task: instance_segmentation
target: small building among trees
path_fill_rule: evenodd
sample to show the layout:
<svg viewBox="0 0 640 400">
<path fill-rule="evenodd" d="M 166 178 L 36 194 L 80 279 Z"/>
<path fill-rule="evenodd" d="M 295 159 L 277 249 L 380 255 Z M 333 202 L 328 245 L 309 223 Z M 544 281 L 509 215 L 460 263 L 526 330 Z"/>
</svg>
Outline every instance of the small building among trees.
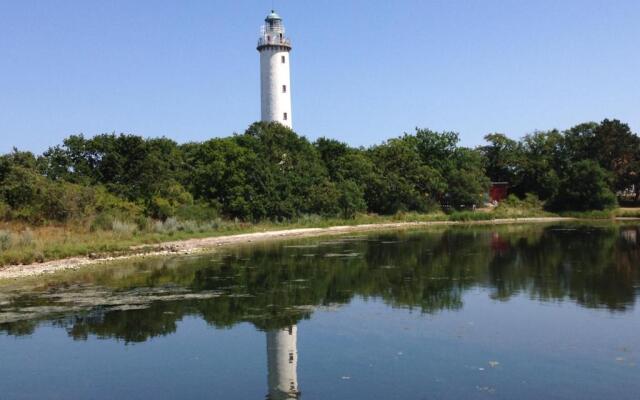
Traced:
<svg viewBox="0 0 640 400">
<path fill-rule="evenodd" d="M 489 193 L 490 201 L 493 202 L 499 202 L 506 198 L 508 194 L 508 189 L 509 185 L 508 182 L 491 182 L 491 185 Z"/>
</svg>

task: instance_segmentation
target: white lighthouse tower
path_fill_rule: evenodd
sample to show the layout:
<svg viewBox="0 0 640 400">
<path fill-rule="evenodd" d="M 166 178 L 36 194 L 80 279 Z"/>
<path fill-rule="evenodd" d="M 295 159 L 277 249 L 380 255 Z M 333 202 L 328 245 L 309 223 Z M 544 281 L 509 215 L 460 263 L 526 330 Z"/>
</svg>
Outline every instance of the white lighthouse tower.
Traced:
<svg viewBox="0 0 640 400">
<path fill-rule="evenodd" d="M 290 68 L 289 57 L 291 49 L 291 41 L 285 35 L 285 29 L 280 16 L 274 10 L 265 18 L 265 24 L 262 28 L 257 48 L 260 53 L 261 81 L 261 121 L 273 121 L 278 122 L 290 128 L 292 127 L 291 93 L 290 82 Z"/>
</svg>

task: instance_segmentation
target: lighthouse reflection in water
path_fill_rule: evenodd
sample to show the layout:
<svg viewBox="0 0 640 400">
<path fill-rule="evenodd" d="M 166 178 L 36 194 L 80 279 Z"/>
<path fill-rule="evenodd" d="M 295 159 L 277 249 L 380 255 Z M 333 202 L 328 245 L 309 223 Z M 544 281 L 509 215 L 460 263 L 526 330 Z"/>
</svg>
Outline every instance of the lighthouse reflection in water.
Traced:
<svg viewBox="0 0 640 400">
<path fill-rule="evenodd" d="M 271 400 L 294 399 L 299 397 L 297 374 L 297 326 L 293 325 L 283 329 L 271 330 L 267 332 L 268 385 L 269 389 L 267 399 Z"/>
</svg>

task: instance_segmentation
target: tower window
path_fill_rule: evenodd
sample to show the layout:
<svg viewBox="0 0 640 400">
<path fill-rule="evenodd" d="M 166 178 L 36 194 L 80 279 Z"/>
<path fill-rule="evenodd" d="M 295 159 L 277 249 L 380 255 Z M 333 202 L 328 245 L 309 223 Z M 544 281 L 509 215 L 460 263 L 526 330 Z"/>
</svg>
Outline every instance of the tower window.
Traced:
<svg viewBox="0 0 640 400">
<path fill-rule="evenodd" d="M 281 61 L 284 65 L 286 62 L 286 58 L 283 54 L 283 56 L 281 56 Z"/>
<path fill-rule="evenodd" d="M 283 93 L 287 93 L 287 86 L 285 85 L 282 86 L 282 91 Z"/>
<path fill-rule="evenodd" d="M 285 112 L 283 115 L 283 118 L 286 122 L 288 119 L 288 113 Z"/>
</svg>

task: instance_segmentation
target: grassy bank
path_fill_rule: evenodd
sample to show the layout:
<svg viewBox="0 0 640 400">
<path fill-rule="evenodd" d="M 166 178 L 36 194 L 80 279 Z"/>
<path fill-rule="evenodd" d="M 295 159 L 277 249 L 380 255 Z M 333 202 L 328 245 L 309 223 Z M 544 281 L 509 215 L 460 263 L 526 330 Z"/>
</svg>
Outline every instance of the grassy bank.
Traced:
<svg viewBox="0 0 640 400">
<path fill-rule="evenodd" d="M 498 219 L 564 216 L 582 219 L 612 219 L 616 217 L 640 217 L 640 209 L 623 209 L 577 213 L 554 214 L 543 211 L 537 206 L 503 204 L 495 209 L 455 212 L 447 214 L 441 212 L 428 214 L 410 213 L 400 213 L 390 216 L 384 216 L 361 214 L 352 219 L 324 218 L 316 216 L 310 216 L 283 222 L 263 222 L 254 224 L 235 221 L 216 220 L 208 222 L 182 221 L 171 219 L 151 223 L 141 227 L 133 223 L 114 220 L 108 229 L 94 230 L 76 225 L 33 227 L 22 224 L 0 224 L 0 265 L 27 264 L 78 256 L 101 257 L 107 255 L 125 254 L 130 251 L 132 246 L 148 244 L 152 245 L 164 242 L 195 238 L 212 237 L 237 234 L 301 228 L 319 228 L 343 225 L 378 224 L 397 222 L 415 222 L 454 221 L 458 222 L 487 221 Z"/>
<path fill-rule="evenodd" d="M 188 239 L 287 229 L 367 224 L 391 222 L 426 221 L 446 220 L 448 216 L 442 213 L 433 214 L 399 213 L 393 216 L 359 215 L 353 219 L 322 218 L 315 216 L 305 217 L 290 221 L 276 222 L 247 223 L 236 221 L 217 220 L 209 222 L 183 221 L 169 219 L 163 222 L 157 221 L 147 226 L 141 227 L 131 222 L 113 221 L 110 228 L 93 231 L 82 226 L 65 225 L 38 227 L 32 227 L 22 224 L 0 224 L 0 265 L 28 264 L 76 256 L 89 256 L 97 257 L 109 254 L 118 254 L 129 251 L 132 246 Z"/>
</svg>

